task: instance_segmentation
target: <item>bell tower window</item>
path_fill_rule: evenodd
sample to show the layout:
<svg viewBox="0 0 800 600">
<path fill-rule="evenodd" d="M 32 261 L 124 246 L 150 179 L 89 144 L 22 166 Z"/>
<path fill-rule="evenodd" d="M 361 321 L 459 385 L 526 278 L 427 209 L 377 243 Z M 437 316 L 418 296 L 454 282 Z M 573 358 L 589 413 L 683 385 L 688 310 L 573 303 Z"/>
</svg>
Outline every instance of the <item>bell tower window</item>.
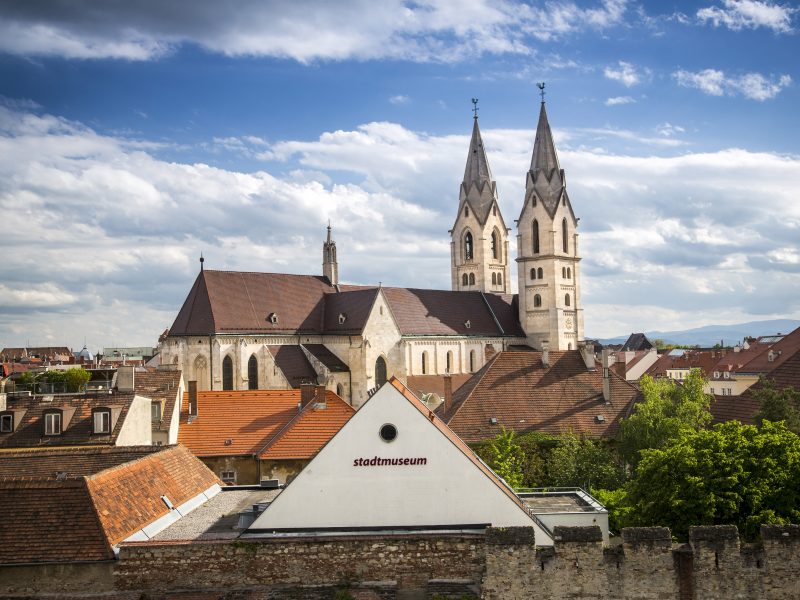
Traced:
<svg viewBox="0 0 800 600">
<path fill-rule="evenodd" d="M 496 231 L 492 233 L 491 240 L 492 255 L 495 260 L 499 259 L 499 244 L 497 232 Z"/>
<path fill-rule="evenodd" d="M 533 253 L 537 255 L 540 251 L 539 232 L 539 227 L 538 220 L 534 219 L 532 227 L 532 236 L 533 241 L 532 243 Z"/>
<path fill-rule="evenodd" d="M 464 256 L 466 261 L 470 261 L 473 260 L 473 238 L 471 232 L 467 232 L 464 239 Z"/>
<path fill-rule="evenodd" d="M 562 221 L 562 232 L 563 252 L 568 255 L 569 251 L 568 234 L 567 221 L 565 217 Z"/>
</svg>

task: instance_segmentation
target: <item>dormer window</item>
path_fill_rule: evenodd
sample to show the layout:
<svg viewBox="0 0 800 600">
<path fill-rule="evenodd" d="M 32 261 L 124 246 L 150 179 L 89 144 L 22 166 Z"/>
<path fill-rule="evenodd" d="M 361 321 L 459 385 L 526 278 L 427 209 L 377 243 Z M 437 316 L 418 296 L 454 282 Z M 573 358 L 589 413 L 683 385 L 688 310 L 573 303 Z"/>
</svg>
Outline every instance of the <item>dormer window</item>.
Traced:
<svg viewBox="0 0 800 600">
<path fill-rule="evenodd" d="M 342 325 L 346 322 L 347 318 L 347 315 L 344 313 L 339 313 L 338 320 L 340 325 Z"/>
<path fill-rule="evenodd" d="M 14 428 L 14 413 L 6 413 L 1 415 L 0 416 L 0 433 L 12 433 Z"/>
<path fill-rule="evenodd" d="M 469 329 L 470 327 L 471 329 L 471 324 L 470 320 L 466 320 L 464 323 L 465 328 Z"/>
<path fill-rule="evenodd" d="M 151 423 L 160 423 L 162 420 L 162 405 L 160 401 L 152 401 L 151 406 Z"/>
<path fill-rule="evenodd" d="M 276 313 L 272 312 L 267 317 L 267 321 L 268 321 L 273 324 L 277 324 L 278 322 L 278 317 Z"/>
<path fill-rule="evenodd" d="M 93 434 L 109 434 L 111 430 L 111 411 L 107 408 L 100 408 L 98 409 L 94 409 L 93 414 Z"/>
<path fill-rule="evenodd" d="M 44 413 L 44 420 L 45 424 L 44 431 L 44 435 L 50 436 L 61 435 L 62 431 L 62 415 L 61 411 L 52 411 Z"/>
</svg>

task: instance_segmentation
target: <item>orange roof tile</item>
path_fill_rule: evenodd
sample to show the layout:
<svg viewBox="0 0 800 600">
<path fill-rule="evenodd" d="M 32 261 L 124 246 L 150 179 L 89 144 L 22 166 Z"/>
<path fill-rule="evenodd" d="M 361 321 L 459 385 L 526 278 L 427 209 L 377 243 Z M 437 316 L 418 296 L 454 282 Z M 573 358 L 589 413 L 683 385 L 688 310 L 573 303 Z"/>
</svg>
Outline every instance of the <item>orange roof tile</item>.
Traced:
<svg viewBox="0 0 800 600">
<path fill-rule="evenodd" d="M 326 391 L 326 400 L 324 409 L 310 403 L 270 441 L 260 454 L 258 458 L 275 460 L 284 459 L 310 459 L 334 436 L 350 418 L 356 410 L 331 391 Z"/>
</svg>

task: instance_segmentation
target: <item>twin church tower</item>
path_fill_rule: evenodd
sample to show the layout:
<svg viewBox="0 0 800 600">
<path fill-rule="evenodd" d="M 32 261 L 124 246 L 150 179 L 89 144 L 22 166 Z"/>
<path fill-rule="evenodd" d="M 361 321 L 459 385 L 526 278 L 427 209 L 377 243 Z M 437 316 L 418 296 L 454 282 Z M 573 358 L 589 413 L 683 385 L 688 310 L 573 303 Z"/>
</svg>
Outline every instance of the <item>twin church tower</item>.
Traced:
<svg viewBox="0 0 800 600">
<path fill-rule="evenodd" d="M 541 350 L 544 341 L 553 350 L 577 349 L 584 336 L 583 315 L 580 292 L 580 260 L 576 219 L 567 193 L 564 171 L 560 168 L 545 107 L 542 100 L 530 168 L 526 176 L 526 191 L 517 224 L 517 265 L 519 322 L 531 346 Z M 496 183 L 493 179 L 482 140 L 476 111 L 463 181 L 460 188 L 458 213 L 451 231 L 451 277 L 453 291 L 478 291 L 486 293 L 509 294 L 511 272 L 508 238 L 511 229 L 506 226 L 498 202 Z"/>
</svg>

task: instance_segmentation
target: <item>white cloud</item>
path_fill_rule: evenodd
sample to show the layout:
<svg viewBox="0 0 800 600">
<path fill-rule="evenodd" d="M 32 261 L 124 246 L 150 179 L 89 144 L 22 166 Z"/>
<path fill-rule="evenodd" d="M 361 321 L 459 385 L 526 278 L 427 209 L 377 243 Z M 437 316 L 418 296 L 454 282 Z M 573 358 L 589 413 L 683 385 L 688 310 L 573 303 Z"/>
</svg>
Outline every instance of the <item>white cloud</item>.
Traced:
<svg viewBox="0 0 800 600">
<path fill-rule="evenodd" d="M 389 101 L 391 104 L 398 105 L 406 104 L 410 102 L 410 97 L 406 95 L 394 95 L 389 98 Z"/>
<path fill-rule="evenodd" d="M 656 127 L 656 131 L 661 135 L 667 137 L 671 137 L 677 134 L 684 133 L 685 129 L 678 125 L 674 125 L 668 122 L 664 122 L 666 123 L 661 124 Z"/>
<path fill-rule="evenodd" d="M 449 288 L 449 241 L 446 232 L 453 222 L 469 135 L 436 136 L 413 131 L 395 123 L 369 123 L 353 130 L 322 133 L 316 140 L 289 140 L 265 145 L 264 139 L 240 137 L 290 167 L 285 177 L 265 171 L 246 173 L 200 164 L 165 162 L 123 140 L 100 135 L 78 122 L 0 108 L 0 208 L 5 216 L 0 269 L 0 346 L 42 338 L 78 346 L 87 335 L 90 346 L 149 344 L 172 322 L 195 276 L 201 250 L 208 268 L 318 274 L 322 241 L 328 217 L 333 221 L 342 278 L 349 282 Z M 554 130 L 574 209 L 580 217 L 587 335 L 604 335 L 661 328 L 684 315 L 682 325 L 800 313 L 796 290 L 800 282 L 796 246 L 800 215 L 794 192 L 800 185 L 800 158 L 733 149 L 668 157 L 620 153 L 618 143 L 654 144 L 633 130 Z M 486 129 L 483 134 L 506 221 L 512 225 L 519 212 L 534 131 Z M 604 154 L 585 147 L 598 138 L 608 143 Z"/>
<path fill-rule="evenodd" d="M 610 97 L 603 103 L 607 106 L 614 106 L 635 103 L 636 101 L 633 97 L 629 96 L 619 96 L 615 97 Z"/>
<path fill-rule="evenodd" d="M 798 9 L 768 1 L 752 0 L 722 0 L 722 7 L 714 6 L 703 8 L 697 11 L 697 17 L 702 22 L 711 22 L 715 27 L 724 26 L 735 31 L 764 27 L 772 30 L 777 33 L 789 33 L 793 31 L 792 24 L 793 15 L 798 12 Z"/>
<path fill-rule="evenodd" d="M 606 78 L 619 82 L 627 87 L 631 87 L 642 82 L 643 78 L 650 77 L 651 71 L 646 68 L 640 71 L 631 63 L 623 61 L 618 61 L 618 68 L 607 67 L 603 70 Z"/>
<path fill-rule="evenodd" d="M 411 3 L 400 0 L 388 0 L 380 2 L 310 0 L 303 2 L 266 3 L 259 0 L 240 0 L 234 10 L 215 0 L 193 0 L 190 10 L 183 10 L 180 3 L 166 3 L 156 6 L 142 0 L 130 0 L 99 11 L 82 4 L 58 4 L 22 3 L 0 5 L 0 51 L 29 56 L 54 55 L 77 59 L 106 58 L 133 60 L 154 60 L 184 44 L 192 44 L 229 56 L 267 56 L 292 59 L 304 63 L 320 60 L 371 59 L 389 58 L 422 62 L 450 62 L 482 54 L 531 54 L 529 39 L 549 40 L 580 32 L 586 29 L 603 30 L 621 24 L 628 0 L 602 0 L 582 9 L 572 2 L 547 3 L 542 7 L 533 7 L 517 0 L 477 0 L 467 3 L 438 0 Z"/>
<path fill-rule="evenodd" d="M 718 96 L 739 94 L 749 99 L 760 101 L 771 99 L 776 96 L 792 82 L 791 76 L 785 74 L 780 76 L 776 80 L 757 73 L 750 73 L 734 77 L 727 77 L 723 71 L 712 69 L 707 69 L 697 72 L 692 72 L 680 70 L 672 74 L 679 85 L 698 89 L 710 95 Z"/>
</svg>

